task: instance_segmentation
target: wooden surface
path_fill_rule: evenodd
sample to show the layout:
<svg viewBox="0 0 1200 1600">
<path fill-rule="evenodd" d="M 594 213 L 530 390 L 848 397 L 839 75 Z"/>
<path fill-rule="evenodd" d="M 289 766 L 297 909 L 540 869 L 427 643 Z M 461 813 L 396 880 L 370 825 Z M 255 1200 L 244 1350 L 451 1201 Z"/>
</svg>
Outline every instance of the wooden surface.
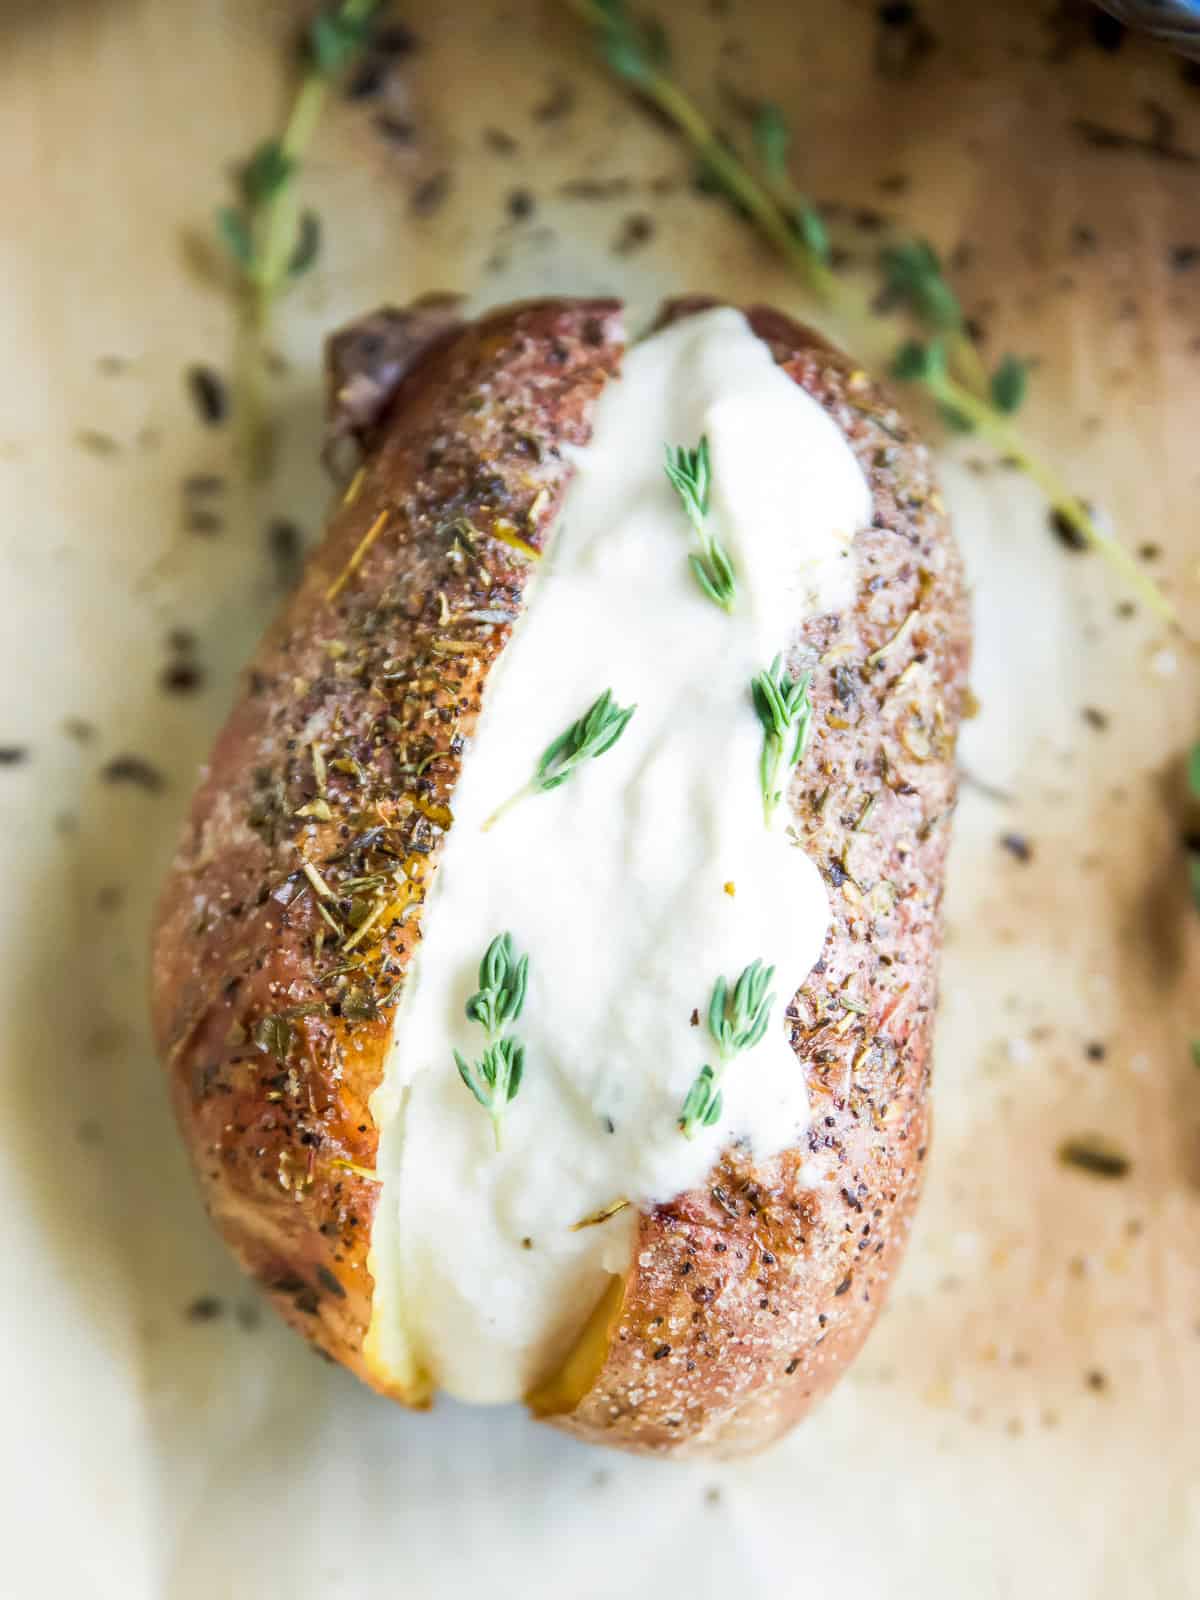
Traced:
<svg viewBox="0 0 1200 1600">
<path fill-rule="evenodd" d="M 1200 728 L 1199 633 L 1200 93 L 1172 58 L 1134 40 L 1098 49 L 1085 6 L 927 4 L 898 40 L 867 3 L 780 0 L 667 7 L 682 74 L 712 108 L 734 89 L 780 100 L 796 125 L 796 178 L 819 199 L 845 208 L 838 241 L 860 259 L 877 246 L 872 213 L 882 211 L 961 258 L 956 280 L 993 353 L 1011 348 L 1040 362 L 1023 425 L 1168 585 L 1186 624 L 1174 637 L 1136 613 L 1098 560 L 1063 550 L 1030 486 L 968 441 L 945 449 L 945 479 L 977 593 L 979 714 L 962 744 L 969 782 L 956 824 L 930 1188 L 903 1277 L 859 1368 L 817 1418 L 777 1452 L 733 1468 L 675 1468 L 603 1457 L 504 1412 L 408 1416 L 378 1403 L 263 1317 L 208 1232 L 177 1146 L 148 1038 L 144 999 L 148 910 L 187 794 L 243 660 L 288 577 L 274 518 L 316 536 L 325 494 L 316 461 L 320 333 L 363 307 L 435 288 L 464 289 L 479 304 L 540 290 L 622 292 L 644 312 L 660 293 L 695 287 L 806 309 L 803 296 L 723 206 L 695 195 L 685 154 L 612 89 L 556 7 L 494 0 L 436 8 L 391 93 L 417 137 L 402 147 L 380 139 L 371 105 L 337 105 L 322 131 L 305 188 L 326 222 L 326 257 L 279 316 L 281 468 L 251 500 L 228 489 L 220 532 L 187 531 L 181 480 L 229 468 L 228 430 L 199 423 L 182 376 L 192 362 L 228 367 L 230 304 L 195 261 L 230 164 L 277 123 L 292 13 L 284 6 L 82 0 L 6 8 L 0 18 L 0 141 L 8 179 L 0 264 L 6 381 L 0 400 L 0 559 L 10 610 L 0 636 L 0 744 L 26 756 L 0 766 L 5 861 L 0 970 L 7 1007 L 0 1093 L 5 1556 L 13 1594 L 113 1597 L 454 1595 L 644 1597 L 665 1592 L 864 1597 L 1178 1597 L 1200 1593 L 1200 1077 L 1188 1049 L 1200 1026 L 1197 932 L 1181 849 L 1184 750 Z M 1060 1140 L 1097 1131 L 1119 1143 L 1132 1170 L 1108 1183 L 1060 1164 Z M 1130 148 L 1099 148 L 1079 127 L 1091 119 L 1132 138 Z M 167 692 L 162 677 L 182 659 L 200 669 L 193 692 Z M 449 188 L 428 215 L 429 183 L 443 172 Z"/>
</svg>

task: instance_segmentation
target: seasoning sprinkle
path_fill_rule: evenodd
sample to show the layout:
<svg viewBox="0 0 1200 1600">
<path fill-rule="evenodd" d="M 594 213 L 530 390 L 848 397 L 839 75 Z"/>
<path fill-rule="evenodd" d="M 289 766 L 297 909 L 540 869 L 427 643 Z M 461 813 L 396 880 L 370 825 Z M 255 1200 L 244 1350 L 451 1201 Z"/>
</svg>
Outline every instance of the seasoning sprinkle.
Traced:
<svg viewBox="0 0 1200 1600">
<path fill-rule="evenodd" d="M 1125 1177 L 1133 1166 L 1130 1158 L 1111 1142 L 1099 1136 L 1085 1135 L 1068 1138 L 1059 1145 L 1058 1153 L 1060 1161 L 1065 1165 L 1074 1167 L 1093 1176 L 1106 1179 L 1119 1179 Z"/>
<path fill-rule="evenodd" d="M 328 588 L 325 595 L 326 602 L 331 603 L 358 569 L 370 548 L 384 528 L 389 518 L 389 511 L 386 507 L 377 517 L 359 543 L 343 571 Z"/>
<path fill-rule="evenodd" d="M 570 1231 L 576 1232 L 594 1226 L 601 1224 L 628 1207 L 631 1203 L 626 1199 L 622 1198 L 605 1206 L 570 1225 Z"/>
</svg>

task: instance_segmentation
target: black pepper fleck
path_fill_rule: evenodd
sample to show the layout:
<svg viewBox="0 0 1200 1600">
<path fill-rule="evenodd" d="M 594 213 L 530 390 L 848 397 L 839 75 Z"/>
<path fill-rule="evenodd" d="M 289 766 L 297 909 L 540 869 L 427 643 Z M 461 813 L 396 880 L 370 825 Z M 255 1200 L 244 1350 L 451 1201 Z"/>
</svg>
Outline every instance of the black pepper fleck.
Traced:
<svg viewBox="0 0 1200 1600">
<path fill-rule="evenodd" d="M 419 184 L 410 197 L 410 211 L 417 216 L 430 216 L 440 209 L 448 197 L 451 184 L 451 176 L 449 171 L 444 170 L 434 174 Z"/>
<path fill-rule="evenodd" d="M 214 1295 L 206 1294 L 197 1297 L 189 1303 L 184 1312 L 186 1320 L 193 1323 L 207 1323 L 218 1319 L 224 1314 L 224 1305 L 221 1299 Z"/>
<path fill-rule="evenodd" d="M 1087 539 L 1059 508 L 1053 508 L 1049 515 L 1049 523 L 1051 530 L 1066 548 L 1076 552 L 1083 552 L 1089 548 Z"/>
<path fill-rule="evenodd" d="M 146 759 L 132 754 L 123 754 L 113 758 L 101 770 L 100 776 L 103 781 L 114 784 L 125 783 L 141 788 L 151 793 L 160 792 L 165 786 L 166 781 L 161 771 Z"/>
<path fill-rule="evenodd" d="M 189 392 L 201 421 L 210 426 L 218 426 L 228 417 L 229 403 L 227 387 L 221 376 L 212 369 L 201 365 L 194 365 L 187 370 L 186 379 Z"/>
<path fill-rule="evenodd" d="M 1017 860 L 1025 865 L 1033 859 L 1033 848 L 1030 842 L 1025 836 L 1015 833 L 1011 833 L 1003 835 L 999 843 Z"/>
<path fill-rule="evenodd" d="M 614 243 L 614 251 L 618 254 L 629 254 L 651 239 L 654 232 L 654 223 L 652 218 L 644 213 L 634 213 L 625 219 Z"/>
</svg>

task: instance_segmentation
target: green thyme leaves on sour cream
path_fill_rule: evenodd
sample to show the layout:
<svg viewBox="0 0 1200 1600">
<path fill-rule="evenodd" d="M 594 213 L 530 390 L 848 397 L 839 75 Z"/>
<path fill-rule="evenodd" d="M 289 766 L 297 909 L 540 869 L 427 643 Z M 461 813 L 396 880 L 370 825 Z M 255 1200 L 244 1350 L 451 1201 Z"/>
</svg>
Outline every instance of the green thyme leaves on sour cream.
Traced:
<svg viewBox="0 0 1200 1600">
<path fill-rule="evenodd" d="M 701 590 L 717 605 L 728 613 L 732 611 L 736 598 L 736 579 L 732 563 L 727 551 L 709 528 L 708 522 L 712 477 L 708 439 L 703 435 L 694 450 L 683 446 L 667 446 L 665 471 L 700 542 L 700 550 L 689 555 L 689 565 Z"/>
<path fill-rule="evenodd" d="M 466 1017 L 484 1028 L 488 1043 L 480 1059 L 469 1063 L 456 1048 L 452 1051 L 461 1080 L 491 1118 L 497 1152 L 501 1147 L 501 1123 L 505 1109 L 516 1098 L 524 1073 L 525 1045 L 503 1031 L 519 1019 L 526 996 L 529 960 L 528 955 L 517 956 L 511 933 L 504 931 L 491 941 L 479 967 L 479 990 L 466 1001 Z"/>
<path fill-rule="evenodd" d="M 555 738 L 543 753 L 532 779 L 492 814 L 483 825 L 484 830 L 490 829 L 510 808 L 529 795 L 551 791 L 566 781 L 578 766 L 607 752 L 618 741 L 634 714 L 637 706 L 621 707 L 614 701 L 611 689 L 606 689 L 581 717 Z"/>
<path fill-rule="evenodd" d="M 718 1067 L 702 1066 L 681 1107 L 677 1126 L 687 1139 L 693 1139 L 700 1128 L 714 1125 L 722 1116 L 723 1100 L 720 1084 L 728 1064 L 739 1054 L 758 1045 L 765 1033 L 776 996 L 768 991 L 776 969 L 756 960 L 742 971 L 731 989 L 725 977 L 718 978 L 713 988 L 707 1013 L 707 1027 L 718 1051 Z"/>
<path fill-rule="evenodd" d="M 766 826 L 771 827 L 782 795 L 787 773 L 802 761 L 811 735 L 813 715 L 810 693 L 812 675 L 809 670 L 793 681 L 782 666 L 782 655 L 777 655 L 768 669 L 755 675 L 751 682 L 751 697 L 763 731 L 763 747 L 760 762 L 760 777 Z"/>
</svg>

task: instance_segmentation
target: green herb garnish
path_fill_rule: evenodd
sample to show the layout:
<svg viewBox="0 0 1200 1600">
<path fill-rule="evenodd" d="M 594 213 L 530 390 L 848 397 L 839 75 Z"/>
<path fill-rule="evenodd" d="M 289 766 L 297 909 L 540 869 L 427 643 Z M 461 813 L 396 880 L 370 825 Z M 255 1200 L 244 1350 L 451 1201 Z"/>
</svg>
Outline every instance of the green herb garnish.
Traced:
<svg viewBox="0 0 1200 1600">
<path fill-rule="evenodd" d="M 766 993 L 775 973 L 774 967 L 764 968 L 761 960 L 756 960 L 744 969 L 731 990 L 724 977 L 718 978 L 712 990 L 707 1017 L 708 1030 L 718 1049 L 718 1065 L 715 1070 L 709 1065 L 702 1066 L 681 1107 L 678 1125 L 685 1137 L 692 1140 L 699 1128 L 713 1126 L 722 1115 L 723 1101 L 720 1084 L 727 1066 L 738 1054 L 755 1046 L 764 1037 L 775 995 Z"/>
<path fill-rule="evenodd" d="M 711 484 L 711 464 L 707 437 L 703 435 L 695 449 L 667 446 L 665 471 L 700 542 L 701 550 L 689 556 L 689 565 L 702 591 L 726 612 L 732 611 L 736 596 L 736 579 L 729 555 L 708 527 Z"/>
<path fill-rule="evenodd" d="M 511 807 L 529 795 L 553 790 L 565 782 L 577 766 L 606 752 L 617 742 L 634 714 L 636 706 L 622 708 L 614 702 L 611 689 L 606 689 L 577 721 L 573 723 L 547 747 L 539 762 L 533 778 L 493 813 L 483 825 L 485 830 L 493 826 Z"/>
<path fill-rule="evenodd" d="M 526 996 L 529 956 L 516 956 L 511 934 L 506 931 L 492 940 L 479 967 L 479 989 L 465 1004 L 466 1017 L 484 1028 L 489 1043 L 479 1061 L 468 1062 L 456 1048 L 452 1052 L 462 1081 L 491 1118 L 497 1152 L 501 1147 L 501 1120 L 507 1105 L 517 1097 L 524 1071 L 525 1047 L 518 1039 L 504 1035 L 504 1029 L 519 1018 Z"/>
<path fill-rule="evenodd" d="M 593 31 L 609 69 L 677 130 L 698 158 L 707 185 L 727 195 L 740 217 L 750 222 L 773 245 L 796 274 L 848 325 L 862 320 L 862 299 L 844 290 L 829 269 L 828 241 L 820 214 L 791 186 L 787 171 L 791 133 L 778 106 L 760 105 L 754 119 L 754 142 L 766 176 L 760 177 L 671 75 L 666 42 L 632 17 L 624 0 L 563 0 Z M 944 346 L 949 357 L 932 383 L 921 372 L 904 373 L 902 360 L 894 364 L 893 374 L 926 385 L 950 427 L 973 431 L 1024 472 L 1044 493 L 1059 522 L 1071 529 L 1081 542 L 1097 550 L 1160 617 L 1175 622 L 1174 609 L 1119 542 L 1100 528 L 1086 505 L 1028 447 L 1009 419 L 1025 395 L 1026 365 L 1007 355 L 989 376 L 974 345 L 961 308 L 930 245 L 920 239 L 896 243 L 880 262 L 892 303 L 898 302 Z"/>
<path fill-rule="evenodd" d="M 768 670 L 757 674 L 751 681 L 751 696 L 764 733 L 760 770 L 765 822 L 770 827 L 782 795 L 787 773 L 802 760 L 811 735 L 813 712 L 810 695 L 811 670 L 792 681 L 783 667 L 781 655 L 777 655 Z"/>
<path fill-rule="evenodd" d="M 298 205 L 296 190 L 303 159 L 316 130 L 330 85 L 367 45 L 371 21 L 380 0 L 341 0 L 313 18 L 306 32 L 305 68 L 282 133 L 261 143 L 242 165 L 237 178 L 238 203 L 220 208 L 216 218 L 217 236 L 236 273 L 239 313 L 234 365 L 235 422 L 247 467 L 255 476 L 263 471 L 269 451 L 262 395 L 266 328 L 274 301 L 296 279 L 312 267 L 320 251 L 321 233 L 318 215 Z"/>
</svg>

